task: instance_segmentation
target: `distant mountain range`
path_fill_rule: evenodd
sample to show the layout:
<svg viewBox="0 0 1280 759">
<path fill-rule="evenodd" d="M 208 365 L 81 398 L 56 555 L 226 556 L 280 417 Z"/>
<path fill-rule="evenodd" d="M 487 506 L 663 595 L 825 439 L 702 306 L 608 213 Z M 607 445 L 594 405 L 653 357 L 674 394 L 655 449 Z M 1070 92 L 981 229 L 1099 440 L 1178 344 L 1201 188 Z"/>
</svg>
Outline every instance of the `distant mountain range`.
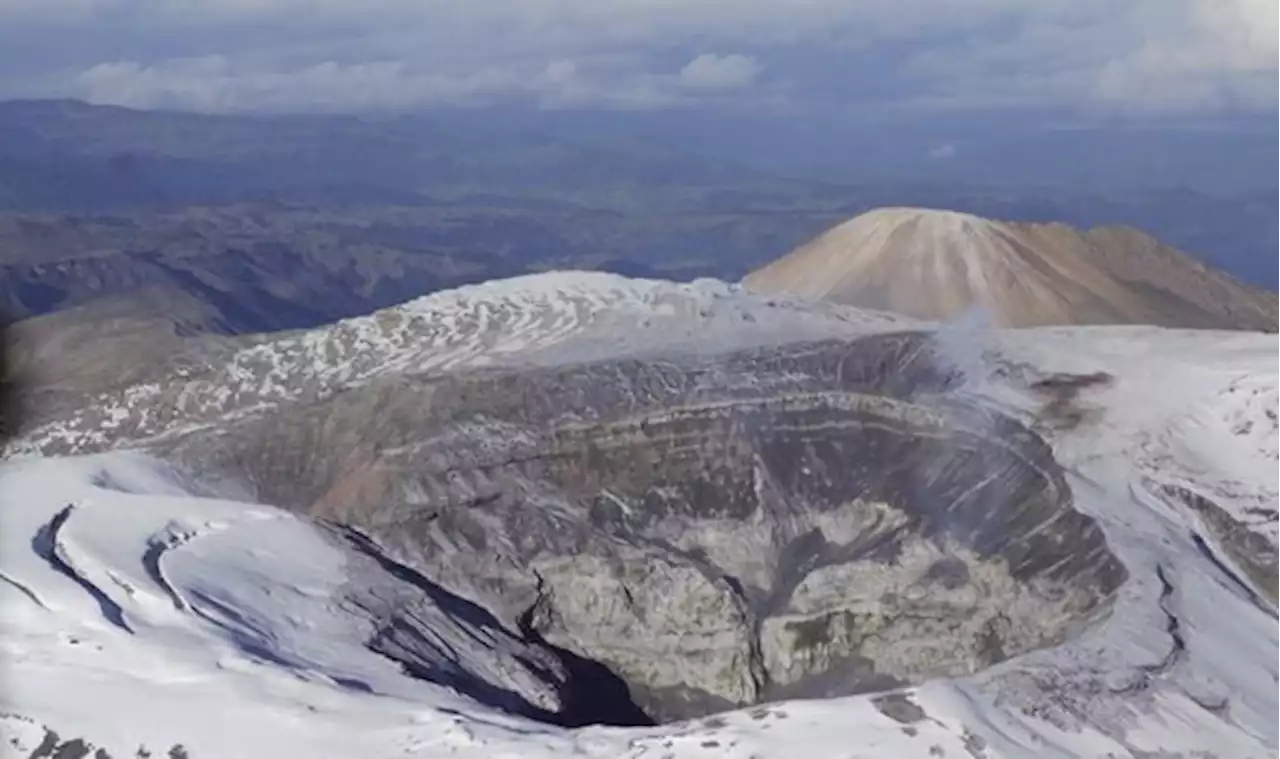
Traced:
<svg viewBox="0 0 1280 759">
<path fill-rule="evenodd" d="M 0 104 L 0 158 L 4 169 L 0 206 L 17 209 L 93 210 L 275 200 L 308 203 L 402 204 L 496 194 L 506 198 L 577 200 L 601 206 L 649 205 L 677 209 L 700 193 L 724 187 L 746 187 L 753 182 L 767 186 L 773 198 L 784 186 L 803 198 L 814 183 L 784 181 L 753 170 L 644 143 L 558 140 L 554 136 L 499 126 L 451 128 L 424 117 L 366 118 L 339 116 L 226 116 L 94 106 L 74 101 L 13 101 Z"/>
<path fill-rule="evenodd" d="M 216 319 L 235 332 L 314 326 L 456 284 L 553 268 L 604 269 L 633 276 L 738 278 L 851 216 L 885 205 L 928 206 L 1017 221 L 1134 226 L 1255 286 L 1276 288 L 1277 193 L 1271 189 L 1235 196 L 1152 190 L 1113 197 L 1055 190 L 1021 190 L 881 181 L 860 184 L 787 178 L 756 168 L 598 129 L 569 129 L 554 121 L 534 124 L 439 117 L 218 116 L 94 106 L 74 101 L 11 101 L 0 106 L 0 311 L 16 319 L 160 287 L 217 303 Z"/>
<path fill-rule="evenodd" d="M 738 277 L 765 251 L 784 250 L 835 221 L 826 213 L 775 217 L 746 214 L 629 215 L 585 209 L 537 209 L 453 204 L 320 209 L 269 204 L 244 205 L 91 216 L 0 214 L 0 310 L 15 318 L 26 318 L 105 301 L 194 298 L 213 310 L 203 312 L 218 331 L 251 332 L 316 326 L 457 285 L 553 268 L 605 269 L 630 275 L 686 279 L 712 275 Z"/>
</svg>

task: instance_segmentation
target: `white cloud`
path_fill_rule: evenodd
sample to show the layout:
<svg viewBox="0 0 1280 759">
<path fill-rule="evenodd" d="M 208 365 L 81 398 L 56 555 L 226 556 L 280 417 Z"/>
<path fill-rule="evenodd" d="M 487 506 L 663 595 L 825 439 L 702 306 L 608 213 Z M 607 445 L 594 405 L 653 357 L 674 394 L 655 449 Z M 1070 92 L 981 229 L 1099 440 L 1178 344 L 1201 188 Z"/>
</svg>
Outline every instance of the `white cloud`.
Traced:
<svg viewBox="0 0 1280 759">
<path fill-rule="evenodd" d="M 763 67 L 751 57 L 737 54 L 720 55 L 705 53 L 693 59 L 679 71 L 679 82 L 686 87 L 705 90 L 729 90 L 745 88 L 752 84 Z"/>
<path fill-rule="evenodd" d="M 1164 36 L 1146 40 L 1129 54 L 1109 61 L 1098 73 L 1095 92 L 1102 100 L 1126 109 L 1150 109 L 1192 111 L 1210 108 L 1264 106 L 1275 103 L 1277 58 L 1280 53 L 1280 5 L 1274 0 L 1189 0 L 1181 24 Z"/>
<path fill-rule="evenodd" d="M 481 69 L 453 74 L 415 71 L 399 61 L 379 61 L 344 65 L 329 61 L 291 69 L 265 69 L 240 66 L 220 55 L 199 58 L 177 59 L 146 67 L 135 62 L 103 63 L 86 70 L 76 77 L 77 93 L 92 102 L 139 107 L 171 106 L 211 111 L 288 109 L 302 103 L 317 110 L 413 107 L 442 102 L 455 103 L 487 99 L 536 90 L 539 84 L 536 74 L 497 68 Z"/>
<path fill-rule="evenodd" d="M 1199 109 L 1275 107 L 1277 85 L 1277 0 L 813 0 L 471 0 L 451 3 L 443 0 L 0 0 L 0 94 L 86 95 L 107 102 L 227 109 L 403 108 L 516 97 L 553 105 L 592 103 L 639 108 L 766 96 L 767 87 L 811 103 L 864 107 L 866 92 L 875 92 L 875 106 L 910 104 L 921 107 L 1041 106 Z"/>
<path fill-rule="evenodd" d="M 544 72 L 548 80 L 555 84 L 564 86 L 574 84 L 577 80 L 577 66 L 572 60 L 561 60 L 549 63 Z"/>
<path fill-rule="evenodd" d="M 952 158 L 957 154 L 957 150 L 954 145 L 949 143 L 936 146 L 928 151 L 928 156 L 933 159 L 944 160 Z"/>
<path fill-rule="evenodd" d="M 677 77 L 614 69 L 607 66 L 598 71 L 586 70 L 573 60 L 556 60 L 541 66 L 516 64 L 447 71 L 425 71 L 397 60 L 342 64 L 332 61 L 290 68 L 245 65 L 217 55 L 197 58 L 172 59 L 150 66 L 127 60 L 96 65 L 76 75 L 71 94 L 94 103 L 143 108 L 168 107 L 214 112 L 295 110 L 303 103 L 306 110 L 335 112 L 383 109 L 410 109 L 435 105 L 481 105 L 520 97 L 547 108 L 563 108 L 588 104 L 624 108 L 654 108 L 682 103 L 674 83 Z"/>
</svg>

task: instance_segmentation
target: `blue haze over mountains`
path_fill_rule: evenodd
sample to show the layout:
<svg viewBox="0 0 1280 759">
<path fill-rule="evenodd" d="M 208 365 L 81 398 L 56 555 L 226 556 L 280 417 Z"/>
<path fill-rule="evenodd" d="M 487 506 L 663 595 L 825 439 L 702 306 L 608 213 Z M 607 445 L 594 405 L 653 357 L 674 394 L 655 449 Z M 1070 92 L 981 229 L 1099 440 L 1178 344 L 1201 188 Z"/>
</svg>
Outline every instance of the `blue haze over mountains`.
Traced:
<svg viewBox="0 0 1280 759">
<path fill-rule="evenodd" d="M 98 106 L 65 99 L 0 102 L 0 309 L 22 318 L 155 288 L 195 289 L 223 303 L 222 326 L 233 331 L 298 327 L 360 313 L 441 287 L 549 268 L 600 268 L 636 276 L 737 278 L 848 217 L 885 204 L 939 207 L 1016 221 L 1057 221 L 1080 227 L 1128 224 L 1258 287 L 1277 289 L 1277 124 L 1264 118 L 1090 125 L 1058 120 L 1051 114 L 911 119 L 800 118 L 732 108 L 691 111 L 546 110 L 500 107 L 444 109 L 417 115 L 214 115 Z M 308 302 L 344 290 L 325 309 Z M 313 272 L 290 283 L 288 271 Z"/>
</svg>

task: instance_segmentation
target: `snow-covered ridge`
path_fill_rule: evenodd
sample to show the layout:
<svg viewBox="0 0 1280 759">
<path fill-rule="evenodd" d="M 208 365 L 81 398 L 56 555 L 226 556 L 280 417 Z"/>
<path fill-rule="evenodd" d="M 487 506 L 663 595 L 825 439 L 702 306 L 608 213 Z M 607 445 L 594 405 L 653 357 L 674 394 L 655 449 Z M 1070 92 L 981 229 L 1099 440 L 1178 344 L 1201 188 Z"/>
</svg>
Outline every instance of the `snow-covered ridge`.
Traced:
<svg viewBox="0 0 1280 759">
<path fill-rule="evenodd" d="M 942 749 L 954 756 L 975 740 L 963 723 L 965 709 L 943 693 L 910 695 L 933 716 L 911 729 L 865 697 L 824 704 L 778 704 L 709 720 L 642 730 L 595 728 L 571 731 L 501 714 L 441 684 L 413 678 L 369 649 L 367 620 L 339 600 L 354 574 L 346 554 L 313 525 L 270 507 L 194 498 L 162 463 L 131 453 L 0 464 L 0 646 L 8 668 L 0 702 L 0 756 L 22 756 L 77 740 L 114 756 L 163 755 L 179 746 L 191 757 L 316 757 L 378 759 L 394 757 L 621 757 L 788 756 L 800 744 L 816 759 L 843 756 L 852 719 L 865 746 L 907 758 Z M 505 688 L 522 687 L 498 640 L 462 625 L 445 611 L 429 621 L 452 665 L 469 673 L 498 677 Z"/>
<path fill-rule="evenodd" d="M 1188 488 L 1211 498 L 1228 510 L 1230 516 L 1268 539 L 1274 549 L 1280 545 L 1276 508 L 1278 467 L 1280 463 L 1278 410 L 1280 405 L 1275 364 L 1269 372 L 1256 370 L 1231 377 L 1216 393 L 1206 394 L 1146 444 L 1148 459 L 1143 462 L 1144 470 L 1158 482 Z"/>
<path fill-rule="evenodd" d="M 208 500 L 159 462 L 132 453 L 0 464 L 0 644 L 14 688 L 0 689 L 0 755 L 28 756 L 53 731 L 128 757 L 141 745 L 158 757 L 179 744 L 195 759 L 226 756 L 380 757 L 692 757 L 867 759 L 943 757 L 1271 757 L 1278 749 L 1274 611 L 1242 589 L 1225 554 L 1208 555 L 1194 538 L 1206 535 L 1200 515 L 1154 488 L 1158 476 L 1177 477 L 1233 516 L 1276 504 L 1275 336 L 1115 328 L 992 332 L 953 342 L 956 353 L 971 349 L 997 368 L 1028 366 L 1030 376 L 1103 372 L 1111 378 L 1079 396 L 1084 422 L 1049 434 L 1081 510 L 1095 518 L 1131 575 L 1111 615 L 1059 648 L 1034 652 L 972 677 L 934 682 L 893 695 L 773 704 L 686 723 L 639 729 L 563 729 L 509 716 L 431 681 L 409 679 L 367 650 L 368 619 L 335 602 L 352 582 L 356 560 L 311 523 L 263 505 Z M 441 666 L 540 696 L 536 683 L 521 680 L 513 649 L 440 609 L 426 620 L 438 637 Z M 1004 387 L 978 388 L 1004 409 L 1032 414 L 1042 401 L 1006 377 Z"/>
<path fill-rule="evenodd" d="M 375 732 L 381 727 L 393 734 L 412 725 L 417 711 L 459 702 L 446 688 L 404 677 L 398 666 L 365 648 L 369 623 L 337 602 L 349 575 L 344 554 L 309 524 L 273 508 L 191 497 L 160 463 L 134 454 L 0 466 L 0 492 L 4 493 L 3 533 L 0 537 L 0 637 L 8 670 L 3 714 L 34 715 L 63 739 L 80 736 L 116 756 L 132 756 L 139 745 L 160 757 L 172 746 L 184 746 L 194 757 L 243 755 L 246 750 L 268 756 L 358 756 L 361 738 L 325 726 L 327 713 L 337 710 Z M 310 714 L 313 745 L 306 754 L 293 753 L 301 736 L 285 727 Z M 7 733 L 17 731 L 5 748 L 29 752 L 36 747 L 16 729 L 33 722 L 10 719 L 2 723 Z M 475 652 L 480 670 L 493 651 L 455 646 L 462 659 Z M 441 714 L 435 746 L 449 744 L 447 718 Z M 387 699 L 387 716 L 378 715 L 378 699 L 358 693 L 380 694 Z M 121 720 L 134 709 L 139 719 Z"/>
<path fill-rule="evenodd" d="M 1033 363 L 1044 372 L 1087 373 L 1101 370 L 1113 378 L 1091 394 L 1087 402 L 1098 414 L 1105 408 L 1104 416 L 1075 435 L 1064 435 L 1055 443 L 1061 457 L 1093 461 L 1121 455 L 1133 465 L 1134 475 L 1156 484 L 1180 487 L 1205 497 L 1249 529 L 1267 539 L 1275 550 L 1279 543 L 1277 507 L 1280 491 L 1280 370 L 1275 357 L 1280 342 L 1274 334 L 1172 330 L 1150 327 L 1114 327 L 1082 329 L 1047 329 L 1016 333 L 993 333 L 1003 356 Z"/>
<path fill-rule="evenodd" d="M 308 331 L 265 336 L 252 341 L 207 367 L 182 369 L 121 390 L 96 395 L 78 409 L 36 427 L 6 449 L 7 454 L 76 452 L 101 447 L 117 440 L 136 440 L 208 423 L 229 414 L 261 413 L 282 402 L 318 399 L 344 388 L 398 375 L 438 373 L 476 367 L 555 362 L 637 352 L 713 346 L 717 350 L 795 339 L 840 336 L 905 326 L 911 322 L 887 314 L 747 293 L 738 285 L 707 279 L 686 283 L 630 278 L 601 272 L 557 271 L 492 281 L 434 293 L 403 304 Z"/>
</svg>

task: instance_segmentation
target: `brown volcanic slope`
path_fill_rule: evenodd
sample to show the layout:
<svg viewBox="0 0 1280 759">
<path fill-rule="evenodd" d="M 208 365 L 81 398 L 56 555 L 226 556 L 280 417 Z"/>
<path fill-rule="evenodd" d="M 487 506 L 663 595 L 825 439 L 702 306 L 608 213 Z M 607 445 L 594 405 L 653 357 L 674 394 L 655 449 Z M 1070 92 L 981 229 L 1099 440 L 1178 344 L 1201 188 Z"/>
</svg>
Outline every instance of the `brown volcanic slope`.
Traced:
<svg viewBox="0 0 1280 759">
<path fill-rule="evenodd" d="M 975 306 L 983 309 L 995 325 L 1015 327 L 1066 324 L 1148 323 L 1172 327 L 1277 331 L 1277 297 L 1210 268 L 1140 232 L 1127 228 L 1098 228 L 1082 232 L 1065 225 L 1000 222 L 955 212 L 912 208 L 884 208 L 865 213 L 835 227 L 783 257 L 747 275 L 743 284 L 759 293 L 782 292 L 931 319 L 950 319 Z"/>
</svg>

